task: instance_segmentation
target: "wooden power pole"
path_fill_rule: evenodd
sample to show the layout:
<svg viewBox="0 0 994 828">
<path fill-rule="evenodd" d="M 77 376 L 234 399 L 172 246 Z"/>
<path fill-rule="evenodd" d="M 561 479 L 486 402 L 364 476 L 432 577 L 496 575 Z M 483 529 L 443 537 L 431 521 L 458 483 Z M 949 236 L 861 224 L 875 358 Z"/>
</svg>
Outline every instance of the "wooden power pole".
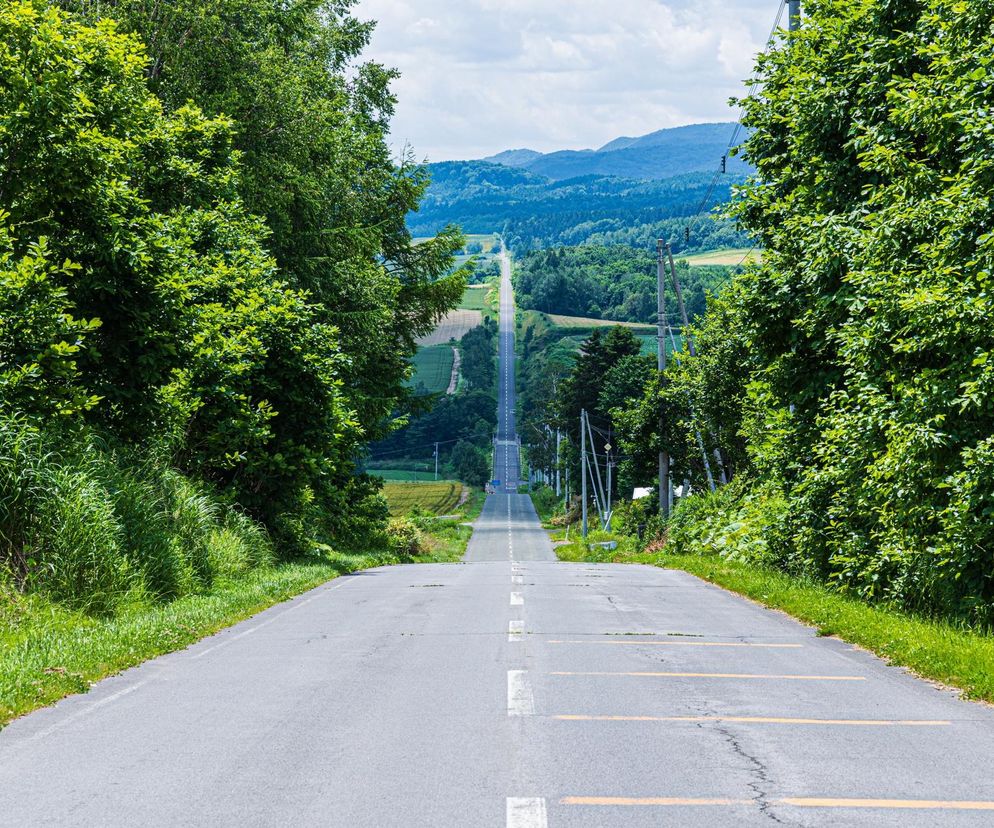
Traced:
<svg viewBox="0 0 994 828">
<path fill-rule="evenodd" d="M 665 308 L 665 258 L 666 242 L 660 238 L 657 242 L 657 369 L 661 373 L 666 369 L 666 328 L 667 324 Z M 668 453 L 662 445 L 658 457 L 658 481 L 660 513 L 666 520 L 669 516 L 671 499 L 670 460 Z M 663 418 L 660 414 L 660 439 L 663 440 Z"/>
</svg>

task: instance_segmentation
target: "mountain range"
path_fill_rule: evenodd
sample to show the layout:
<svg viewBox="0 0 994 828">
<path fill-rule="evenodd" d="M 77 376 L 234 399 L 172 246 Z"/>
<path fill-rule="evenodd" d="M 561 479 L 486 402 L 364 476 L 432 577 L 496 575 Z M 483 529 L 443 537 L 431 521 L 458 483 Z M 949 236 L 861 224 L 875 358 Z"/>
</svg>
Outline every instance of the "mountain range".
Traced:
<svg viewBox="0 0 994 828">
<path fill-rule="evenodd" d="M 598 149 L 566 150 L 544 153 L 529 149 L 511 149 L 480 160 L 523 170 L 556 181 L 594 175 L 641 180 L 658 180 L 693 172 L 709 172 L 719 169 L 722 156 L 727 156 L 727 171 L 740 173 L 752 170 L 742 158 L 729 156 L 729 142 L 741 143 L 747 134 L 732 121 L 691 125 L 660 130 L 638 137 L 618 137 Z"/>
</svg>

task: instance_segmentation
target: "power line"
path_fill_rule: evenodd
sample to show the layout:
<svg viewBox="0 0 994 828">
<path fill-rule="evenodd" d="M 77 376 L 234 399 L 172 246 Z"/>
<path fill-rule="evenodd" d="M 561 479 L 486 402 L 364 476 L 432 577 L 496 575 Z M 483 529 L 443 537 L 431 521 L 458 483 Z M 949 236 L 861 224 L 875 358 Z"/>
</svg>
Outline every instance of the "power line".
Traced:
<svg viewBox="0 0 994 828">
<path fill-rule="evenodd" d="M 738 138 L 743 128 L 742 119 L 745 112 L 745 106 L 740 108 L 732 134 L 727 146 L 729 152 L 722 156 L 720 168 L 713 175 L 706 192 L 696 212 L 688 223 L 685 231 L 688 243 L 692 233 L 696 230 L 705 211 L 709 209 L 713 194 L 721 177 L 726 172 L 728 155 L 732 149 L 738 146 Z M 776 16 L 763 50 L 765 52 L 771 46 L 780 27 L 784 10 L 787 4 L 787 0 L 781 0 L 777 11 Z M 757 77 L 748 89 L 746 97 L 751 98 L 760 84 Z"/>
</svg>

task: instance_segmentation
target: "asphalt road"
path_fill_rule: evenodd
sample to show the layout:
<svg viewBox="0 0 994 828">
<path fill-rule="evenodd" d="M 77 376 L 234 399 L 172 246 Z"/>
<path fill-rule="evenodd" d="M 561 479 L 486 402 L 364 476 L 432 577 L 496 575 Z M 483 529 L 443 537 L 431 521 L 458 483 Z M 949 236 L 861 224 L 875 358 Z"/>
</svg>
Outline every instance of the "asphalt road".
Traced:
<svg viewBox="0 0 994 828">
<path fill-rule="evenodd" d="M 502 492 L 489 497 L 464 564 L 381 568 L 338 579 L 187 649 L 147 663 L 0 731 L 0 825 L 418 826 L 506 826 L 510 828 L 646 826 L 989 826 L 994 824 L 994 712 L 966 703 L 835 639 L 819 638 L 800 624 L 678 572 L 646 567 L 557 563 L 525 497 Z M 513 424 L 505 415 L 506 463 L 517 463 Z"/>
</svg>

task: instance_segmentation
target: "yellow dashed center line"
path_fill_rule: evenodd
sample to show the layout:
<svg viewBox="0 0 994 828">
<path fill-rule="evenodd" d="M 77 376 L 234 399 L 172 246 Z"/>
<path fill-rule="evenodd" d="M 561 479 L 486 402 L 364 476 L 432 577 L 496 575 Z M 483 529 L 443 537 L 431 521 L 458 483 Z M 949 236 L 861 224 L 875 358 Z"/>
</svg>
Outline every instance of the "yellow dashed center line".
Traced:
<svg viewBox="0 0 994 828">
<path fill-rule="evenodd" d="M 563 714 L 552 716 L 555 720 L 570 721 L 607 721 L 630 722 L 689 722 L 693 723 L 712 722 L 811 725 L 859 726 L 872 726 L 885 727 L 889 726 L 924 727 L 948 726 L 952 723 L 947 720 L 876 720 L 773 717 L 739 716 L 635 716 L 613 715 L 585 715 Z"/>
<path fill-rule="evenodd" d="M 549 674 L 554 676 L 617 677 L 668 677 L 770 680 L 827 681 L 865 681 L 865 677 L 853 676 L 800 675 L 780 674 L 747 674 L 725 673 L 681 672 L 578 672 L 556 671 Z"/>
<path fill-rule="evenodd" d="M 994 811 L 994 801 L 844 798 L 788 797 L 771 801 L 778 804 L 805 808 L 897 809 L 904 810 L 955 810 Z M 568 796 L 560 799 L 560 804 L 570 806 L 654 806 L 659 807 L 752 805 L 755 801 L 748 799 L 719 798 L 657 797 L 639 797 Z"/>
<path fill-rule="evenodd" d="M 678 641 L 662 640 L 636 640 L 614 641 L 584 640 L 549 640 L 548 644 L 585 645 L 625 645 L 629 646 L 638 645 L 663 646 L 714 647 L 791 649 L 801 648 L 803 644 L 791 643 L 763 643 L 729 642 Z"/>
</svg>

